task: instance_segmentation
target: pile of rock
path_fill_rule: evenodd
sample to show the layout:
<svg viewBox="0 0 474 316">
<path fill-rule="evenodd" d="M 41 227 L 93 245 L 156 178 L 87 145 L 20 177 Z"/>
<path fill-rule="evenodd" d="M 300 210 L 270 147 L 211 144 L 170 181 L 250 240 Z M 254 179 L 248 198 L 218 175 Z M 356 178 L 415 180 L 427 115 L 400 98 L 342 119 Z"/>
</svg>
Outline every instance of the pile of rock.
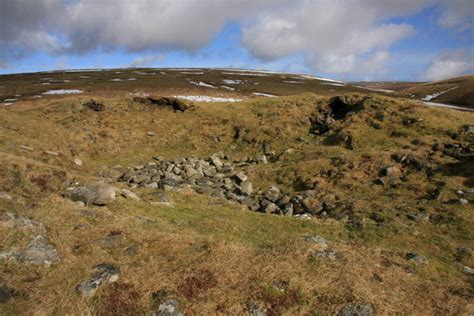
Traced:
<svg viewBox="0 0 474 316">
<path fill-rule="evenodd" d="M 245 173 L 236 169 L 236 167 L 224 153 L 217 153 L 208 158 L 178 158 L 168 161 L 156 157 L 154 162 L 128 169 L 118 180 L 125 182 L 131 187 L 140 187 L 167 190 L 171 190 L 185 187 L 190 188 L 199 193 L 218 198 L 222 198 L 239 203 L 249 210 L 289 216 L 303 214 L 325 217 L 330 216 L 335 217 L 350 211 L 350 206 L 343 202 L 336 196 L 331 194 L 323 195 L 313 190 L 302 191 L 295 194 L 284 192 L 276 186 L 272 186 L 265 190 L 256 189 Z"/>
</svg>

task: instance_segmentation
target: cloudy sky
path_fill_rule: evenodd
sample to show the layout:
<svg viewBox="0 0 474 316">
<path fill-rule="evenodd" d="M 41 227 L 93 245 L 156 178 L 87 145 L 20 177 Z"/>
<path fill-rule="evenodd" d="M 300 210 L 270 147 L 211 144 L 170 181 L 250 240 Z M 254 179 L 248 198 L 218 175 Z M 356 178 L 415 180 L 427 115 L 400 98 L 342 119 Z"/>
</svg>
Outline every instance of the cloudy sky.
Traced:
<svg viewBox="0 0 474 316">
<path fill-rule="evenodd" d="M 9 73 L 76 68 L 156 67 L 224 67 L 253 68 L 313 74 L 345 80 L 435 80 L 474 72 L 474 0 L 70 0 L 0 0 L 0 73 Z"/>
</svg>

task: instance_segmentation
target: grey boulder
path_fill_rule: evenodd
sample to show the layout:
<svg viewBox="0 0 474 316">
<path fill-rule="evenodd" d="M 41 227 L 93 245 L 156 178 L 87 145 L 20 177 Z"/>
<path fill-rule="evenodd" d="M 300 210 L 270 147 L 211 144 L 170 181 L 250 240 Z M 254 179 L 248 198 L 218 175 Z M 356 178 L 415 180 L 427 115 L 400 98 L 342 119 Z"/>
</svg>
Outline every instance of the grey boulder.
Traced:
<svg viewBox="0 0 474 316">
<path fill-rule="evenodd" d="M 115 199 L 115 192 L 114 188 L 104 183 L 99 182 L 88 185 L 71 187 L 67 189 L 63 192 L 63 196 L 73 201 L 80 201 L 88 205 L 92 204 L 101 206 L 106 205 L 112 203 Z"/>
</svg>

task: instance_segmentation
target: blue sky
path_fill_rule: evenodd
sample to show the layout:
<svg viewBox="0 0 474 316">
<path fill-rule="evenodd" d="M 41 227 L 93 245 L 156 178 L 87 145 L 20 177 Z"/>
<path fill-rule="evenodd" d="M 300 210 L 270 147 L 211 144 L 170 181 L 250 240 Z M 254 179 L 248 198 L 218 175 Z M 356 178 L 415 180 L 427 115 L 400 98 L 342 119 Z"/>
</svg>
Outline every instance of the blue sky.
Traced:
<svg viewBox="0 0 474 316">
<path fill-rule="evenodd" d="M 171 67 L 223 67 L 252 68 L 313 74 L 343 80 L 435 80 L 474 72 L 474 0 L 295 0 L 262 0 L 258 1 L 242 0 L 115 0 L 37 0 L 33 1 L 3 0 L 0 4 L 0 74 L 76 68 Z"/>
</svg>

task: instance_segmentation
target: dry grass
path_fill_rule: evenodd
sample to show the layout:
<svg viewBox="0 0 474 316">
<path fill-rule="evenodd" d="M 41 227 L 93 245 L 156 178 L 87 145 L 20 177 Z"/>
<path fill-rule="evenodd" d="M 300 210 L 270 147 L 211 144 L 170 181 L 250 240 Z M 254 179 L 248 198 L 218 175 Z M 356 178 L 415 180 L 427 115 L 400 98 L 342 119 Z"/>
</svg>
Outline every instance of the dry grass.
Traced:
<svg viewBox="0 0 474 316">
<path fill-rule="evenodd" d="M 130 98 L 117 96 L 104 99 L 107 108 L 101 112 L 86 110 L 81 105 L 90 97 L 77 97 L 21 103 L 15 108 L 0 110 L 0 191 L 9 191 L 14 197 L 12 202 L 0 200 L 0 209 L 31 217 L 45 225 L 49 237 L 62 256 L 62 261 L 49 268 L 23 265 L 0 260 L 0 275 L 21 294 L 0 307 L 1 314 L 135 314 L 149 310 L 152 303 L 152 294 L 164 289 L 173 295 L 188 314 L 244 314 L 247 304 L 256 301 L 264 305 L 271 315 L 331 314 L 347 303 L 372 303 L 377 314 L 472 314 L 473 283 L 461 270 L 462 265 L 474 266 L 473 257 L 456 261 L 454 251 L 461 245 L 473 247 L 474 215 L 468 206 L 449 204 L 438 201 L 422 202 L 422 198 L 433 185 L 423 173 L 411 172 L 407 181 L 394 188 L 372 186 L 370 182 L 384 165 L 392 163 L 390 156 L 400 151 L 426 157 L 433 142 L 452 142 L 448 133 L 473 120 L 473 114 L 426 108 L 402 101 L 379 97 L 365 111 L 340 124 L 355 138 L 353 151 L 338 145 L 325 145 L 325 138 L 310 136 L 308 120 L 317 102 L 326 102 L 314 93 L 275 99 L 252 100 L 236 104 L 198 104 L 191 110 L 181 113 L 132 104 Z M 255 186 L 264 188 L 273 182 L 289 190 L 306 185 L 318 185 L 323 191 L 334 192 L 354 203 L 354 212 L 365 222 L 362 230 L 344 221 L 326 220 L 303 220 L 243 211 L 236 205 L 189 193 L 169 193 L 175 204 L 174 208 L 153 206 L 145 202 L 135 202 L 121 198 L 106 207 L 89 207 L 96 215 L 95 219 L 82 215 L 81 208 L 61 198 L 58 194 L 68 180 L 89 181 L 119 165 L 132 166 L 147 162 L 155 155 L 171 158 L 182 156 L 205 156 L 221 150 L 235 158 L 261 154 L 263 143 L 269 143 L 278 155 L 291 147 L 294 152 L 282 154 L 278 160 L 265 165 L 252 165 L 245 168 Z M 119 284 L 103 286 L 92 300 L 81 298 L 74 291 L 77 284 L 89 277 L 92 267 L 103 262 L 115 264 L 121 269 Z M 462 173 L 454 175 L 439 170 L 433 178 L 446 183 L 445 201 L 454 198 L 454 188 L 465 188 L 472 166 L 465 165 Z M 0 251 L 25 246 L 33 233 L 28 230 L 13 230 L 0 225 Z M 304 241 L 304 235 L 322 235 L 339 256 L 335 262 L 313 259 L 311 254 L 316 248 Z M 405 214 L 421 206 L 431 215 L 441 217 L 439 223 L 409 221 Z M 405 252 L 416 251 L 428 257 L 430 265 L 413 267 L 414 273 L 407 273 L 408 262 L 404 258 Z M 102 248 L 96 241 L 118 231 L 124 236 L 120 244 Z M 383 112 L 382 130 L 373 129 L 368 123 L 377 112 Z M 457 160 L 434 155 L 428 162 L 441 166 Z M 412 126 L 402 125 L 406 116 L 424 119 Z M 341 173 L 340 177 L 330 181 L 323 176 L 329 172 Z M 385 220 L 382 224 L 369 219 L 375 211 Z M 131 246 L 138 246 L 136 255 L 128 256 L 124 251 Z M 135 189 L 144 199 L 150 196 L 150 190 Z M 73 165 L 73 158 L 83 159 L 84 167 Z M 404 137 L 390 136 L 393 130 L 404 131 Z M 47 155 L 44 150 L 58 151 L 59 156 Z M 154 131 L 158 136 L 146 137 L 146 131 Z M 29 145 L 33 151 L 21 149 L 18 145 Z M 235 138 L 236 128 L 243 132 Z"/>
</svg>

